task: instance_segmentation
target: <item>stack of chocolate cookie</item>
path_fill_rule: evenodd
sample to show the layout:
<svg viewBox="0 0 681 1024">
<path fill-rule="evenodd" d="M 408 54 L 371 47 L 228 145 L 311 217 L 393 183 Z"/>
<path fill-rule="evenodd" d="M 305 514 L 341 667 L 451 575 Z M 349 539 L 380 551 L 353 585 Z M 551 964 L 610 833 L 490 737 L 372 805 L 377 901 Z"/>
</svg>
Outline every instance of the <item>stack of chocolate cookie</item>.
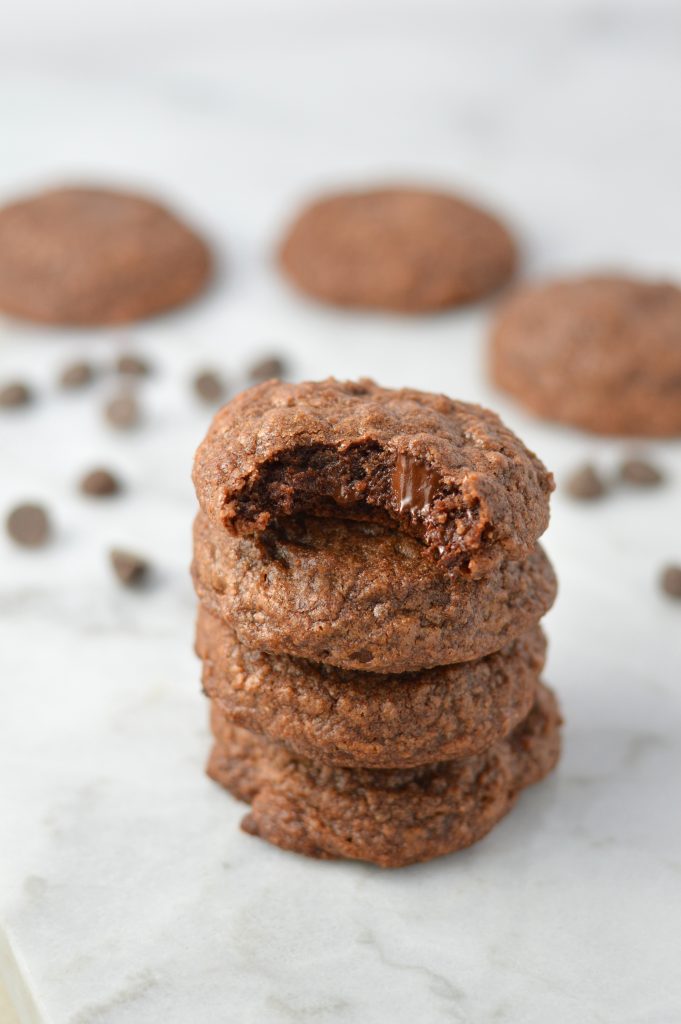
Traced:
<svg viewBox="0 0 681 1024">
<path fill-rule="evenodd" d="M 475 843 L 510 809 L 520 791 L 549 772 L 559 757 L 559 714 L 553 694 L 539 681 L 546 644 L 538 622 L 554 601 L 557 581 L 537 540 L 547 525 L 552 476 L 492 412 L 438 395 L 332 380 L 296 385 L 270 381 L 241 394 L 218 413 L 197 453 L 193 475 L 201 510 L 195 523 L 193 576 L 200 601 L 197 641 L 215 741 L 208 774 L 252 806 L 242 827 L 279 846 L 317 857 L 349 857 L 392 867 L 425 860 Z"/>
</svg>

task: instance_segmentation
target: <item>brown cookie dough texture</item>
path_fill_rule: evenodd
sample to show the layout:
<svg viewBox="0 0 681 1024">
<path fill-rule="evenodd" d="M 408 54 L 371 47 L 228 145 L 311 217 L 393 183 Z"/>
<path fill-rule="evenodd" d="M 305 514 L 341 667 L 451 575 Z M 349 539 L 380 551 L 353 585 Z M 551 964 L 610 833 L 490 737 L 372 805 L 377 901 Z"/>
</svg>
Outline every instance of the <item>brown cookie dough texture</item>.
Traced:
<svg viewBox="0 0 681 1024">
<path fill-rule="evenodd" d="M 390 391 L 367 381 L 345 384 L 332 379 L 319 383 L 266 382 L 237 397 L 217 414 L 195 458 L 194 480 L 201 508 L 194 525 L 193 577 L 200 603 L 196 642 L 216 741 L 207 769 L 212 778 L 253 806 L 242 827 L 283 848 L 322 858 L 347 857 L 388 867 L 410 864 L 465 847 L 483 837 L 511 807 L 521 790 L 553 769 L 559 754 L 559 714 L 553 694 L 540 683 L 546 644 L 538 622 L 556 598 L 556 578 L 538 540 L 547 525 L 552 476 L 494 414 L 479 407 L 412 390 Z"/>
<path fill-rule="evenodd" d="M 200 505 L 212 522 L 240 534 L 264 534 L 283 519 L 301 515 L 379 523 L 397 529 L 421 542 L 440 565 L 476 578 L 490 572 L 505 558 L 520 559 L 529 555 L 548 523 L 548 503 L 554 480 L 537 457 L 491 412 L 481 407 L 410 389 L 388 390 L 369 381 L 345 382 L 333 380 L 295 384 L 270 381 L 242 393 L 218 412 L 195 457 L 194 481 Z"/>
<path fill-rule="evenodd" d="M 469 302 L 497 289 L 511 277 L 516 265 L 516 249 L 508 230 L 487 212 L 453 195 L 410 188 L 388 188 L 330 196 L 316 202 L 299 215 L 281 244 L 279 258 L 284 274 L 302 291 L 323 302 L 342 306 L 412 313 L 435 311 Z"/>
<path fill-rule="evenodd" d="M 230 624 L 243 646 L 328 663 L 341 668 L 400 673 L 480 658 L 505 646 L 535 625 L 554 603 L 557 585 L 554 571 L 540 546 L 522 561 L 505 561 L 480 581 L 452 574 L 425 556 L 422 546 L 412 538 L 376 524 L 313 519 L 287 524 L 266 546 L 251 537 L 236 537 L 199 513 L 194 526 L 194 583 L 203 606 Z"/>
<path fill-rule="evenodd" d="M 468 846 L 482 838 L 512 807 L 522 789 L 544 777 L 556 765 L 560 748 L 558 707 L 551 691 L 540 685 L 535 703 L 527 718 L 513 732 L 476 757 L 407 769 L 383 770 L 336 768 L 298 758 L 283 748 L 230 723 L 215 709 L 211 721 L 216 740 L 208 767 L 209 775 L 239 798 L 253 805 L 241 825 L 245 830 L 283 848 L 319 858 L 341 857 L 369 861 L 383 867 L 397 867 L 427 860 Z"/>
<path fill-rule="evenodd" d="M 669 283 L 651 283 L 619 276 L 596 276 L 526 287 L 513 296 L 501 311 L 491 337 L 491 372 L 495 383 L 540 416 L 601 434 L 663 437 L 681 434 L 681 289 Z"/>
<path fill-rule="evenodd" d="M 124 323 L 144 318 L 187 302 L 204 288 L 211 273 L 211 257 L 206 244 L 164 207 L 149 198 L 98 188 L 61 188 L 24 199 L 0 209 L 0 311 L 19 318 L 60 325 L 103 325 Z"/>
<path fill-rule="evenodd" d="M 330 765 L 387 768 L 407 767 L 476 755 L 510 732 L 530 712 L 545 655 L 546 641 L 538 627 L 498 652 L 480 660 L 397 676 L 344 670 L 291 657 L 250 651 L 239 643 L 233 630 L 202 608 L 197 625 L 197 652 L 203 660 L 203 690 L 227 720 L 282 744 L 297 755 Z"/>
</svg>

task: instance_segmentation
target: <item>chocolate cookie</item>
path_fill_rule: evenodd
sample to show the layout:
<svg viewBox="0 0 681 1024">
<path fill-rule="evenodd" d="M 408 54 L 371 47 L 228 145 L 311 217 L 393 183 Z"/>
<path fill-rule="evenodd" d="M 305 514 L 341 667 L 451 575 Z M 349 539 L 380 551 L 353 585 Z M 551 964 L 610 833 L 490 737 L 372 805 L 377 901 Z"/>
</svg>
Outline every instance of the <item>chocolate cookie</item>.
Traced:
<svg viewBox="0 0 681 1024">
<path fill-rule="evenodd" d="M 504 307 L 493 330 L 491 346 L 491 370 L 494 381 L 542 417 L 603 434 L 661 437 L 681 434 L 681 289 L 671 284 L 645 282 L 623 277 L 596 276 L 532 286 L 519 291 Z"/>
<path fill-rule="evenodd" d="M 211 259 L 207 246 L 169 211 L 150 199 L 127 193 L 81 187 L 53 190 L 15 202 L 0 210 L 0 311 L 28 320 L 67 325 L 94 325 L 117 324 L 144 318 L 186 302 L 203 289 L 210 275 Z"/>
<path fill-rule="evenodd" d="M 373 524 L 316 520 L 291 524 L 289 536 L 281 535 L 266 549 L 252 538 L 235 537 L 200 514 L 195 521 L 193 576 L 197 592 L 205 608 L 230 623 L 242 644 L 248 648 L 288 654 L 345 668 L 387 673 L 406 672 L 476 659 L 496 651 L 534 626 L 554 602 L 557 585 L 553 570 L 541 547 L 521 562 L 506 561 L 481 581 L 452 575 L 423 557 L 419 543 L 409 537 Z"/>
<path fill-rule="evenodd" d="M 203 660 L 204 691 L 226 719 L 284 745 L 295 754 L 331 765 L 385 768 L 409 767 L 439 760 L 461 759 L 477 754 L 507 734 L 528 714 L 534 699 L 538 678 L 544 663 L 546 641 L 539 627 L 484 659 L 420 672 L 396 675 L 344 670 L 291 657 L 251 651 L 240 645 L 232 629 L 201 608 L 197 628 L 197 653 Z"/>
<path fill-rule="evenodd" d="M 516 266 L 516 247 L 507 229 L 493 216 L 453 195 L 410 188 L 389 188 L 331 196 L 317 201 L 298 217 L 281 245 L 279 256 L 283 271 L 297 287 L 317 299 L 335 305 L 413 313 L 433 311 L 470 302 L 496 289 L 510 278 Z"/>
<path fill-rule="evenodd" d="M 208 774 L 239 798 L 253 805 L 242 824 L 243 829 L 283 848 L 319 858 L 341 857 L 369 861 L 383 867 L 397 867 L 427 860 L 468 846 L 482 838 L 510 810 L 521 790 L 545 776 L 557 764 L 560 748 L 560 715 L 552 692 L 540 685 L 531 713 L 512 733 L 481 754 L 464 761 L 447 761 L 417 768 L 388 770 L 333 768 L 298 758 L 276 745 L 213 715 L 212 726 L 217 739 L 207 767 Z"/>
<path fill-rule="evenodd" d="M 442 396 L 413 390 L 388 390 L 368 380 L 344 383 L 331 380 L 298 384 L 268 381 L 239 395 L 218 412 L 196 454 L 193 477 L 201 509 L 216 523 L 242 534 L 277 530 L 282 520 L 303 514 L 388 524 L 419 540 L 441 565 L 479 578 L 508 557 L 517 559 L 527 556 L 548 524 L 548 504 L 554 480 L 540 461 L 491 411 Z"/>
</svg>

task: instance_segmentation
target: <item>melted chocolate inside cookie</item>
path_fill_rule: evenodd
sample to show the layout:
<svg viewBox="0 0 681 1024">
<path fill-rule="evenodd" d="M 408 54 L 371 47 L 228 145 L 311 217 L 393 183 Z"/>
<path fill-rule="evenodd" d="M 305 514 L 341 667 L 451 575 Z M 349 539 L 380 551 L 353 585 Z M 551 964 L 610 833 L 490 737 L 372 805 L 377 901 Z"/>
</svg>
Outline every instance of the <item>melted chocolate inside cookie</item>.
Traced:
<svg viewBox="0 0 681 1024">
<path fill-rule="evenodd" d="M 423 462 L 415 459 L 406 453 L 400 452 L 391 476 L 391 480 L 393 491 L 397 498 L 399 514 L 407 510 L 411 511 L 422 512 L 429 508 L 432 500 L 438 488 L 442 483 L 440 476 L 434 472 Z"/>
<path fill-rule="evenodd" d="M 287 519 L 306 516 L 374 522 L 398 528 L 422 542 L 443 563 L 466 571 L 470 557 L 488 537 L 491 526 L 481 513 L 480 501 L 475 494 L 466 495 L 453 482 L 447 482 L 425 461 L 405 452 L 392 453 L 375 443 L 354 445 L 341 450 L 325 445 L 298 447 L 263 464 L 254 480 L 239 496 L 238 517 L 276 532 Z"/>
</svg>

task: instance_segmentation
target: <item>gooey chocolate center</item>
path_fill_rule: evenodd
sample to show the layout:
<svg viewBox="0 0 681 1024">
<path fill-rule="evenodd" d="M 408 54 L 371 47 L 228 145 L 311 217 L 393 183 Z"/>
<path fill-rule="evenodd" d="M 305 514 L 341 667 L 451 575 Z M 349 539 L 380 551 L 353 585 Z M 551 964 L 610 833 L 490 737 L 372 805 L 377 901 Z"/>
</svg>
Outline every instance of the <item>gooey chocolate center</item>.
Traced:
<svg viewBox="0 0 681 1024">
<path fill-rule="evenodd" d="M 392 473 L 391 480 L 393 490 L 399 512 L 423 512 L 429 508 L 436 492 L 442 482 L 440 476 L 423 462 L 404 452 L 399 452 L 397 458 L 396 463 Z"/>
</svg>

